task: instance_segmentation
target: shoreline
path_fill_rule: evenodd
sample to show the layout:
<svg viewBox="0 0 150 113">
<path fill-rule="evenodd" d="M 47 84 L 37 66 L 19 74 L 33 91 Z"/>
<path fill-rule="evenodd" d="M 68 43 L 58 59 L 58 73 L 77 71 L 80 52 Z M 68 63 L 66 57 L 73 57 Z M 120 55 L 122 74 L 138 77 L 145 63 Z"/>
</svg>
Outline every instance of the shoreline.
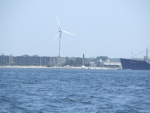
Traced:
<svg viewBox="0 0 150 113">
<path fill-rule="evenodd" d="M 89 69 L 102 70 L 117 70 L 121 68 L 114 68 L 100 67 L 81 67 L 67 66 L 62 67 L 60 66 L 55 66 L 51 67 L 43 66 L 0 66 L 0 68 L 12 68 L 25 69 L 29 69 L 27 68 L 31 69 L 29 68 L 33 69 L 37 69 L 35 68 L 40 69 L 46 68 L 45 69 L 47 68 L 48 70 L 48 68 L 53 69 Z"/>
</svg>

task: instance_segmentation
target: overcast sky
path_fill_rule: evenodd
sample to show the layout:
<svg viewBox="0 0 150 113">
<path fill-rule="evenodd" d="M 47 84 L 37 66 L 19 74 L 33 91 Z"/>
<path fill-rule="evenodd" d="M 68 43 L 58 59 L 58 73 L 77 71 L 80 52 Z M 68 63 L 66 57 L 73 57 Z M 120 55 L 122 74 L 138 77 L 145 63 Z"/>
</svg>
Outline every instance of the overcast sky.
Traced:
<svg viewBox="0 0 150 113">
<path fill-rule="evenodd" d="M 0 0 L 0 54 L 8 55 L 12 54 L 14 56 L 28 54 L 28 55 L 51 56 L 58 56 L 58 39 L 53 41 L 54 37 L 57 35 L 59 28 L 56 17 L 57 14 L 60 21 L 62 29 L 70 32 L 75 34 L 74 36 L 66 34 L 62 34 L 62 38 L 61 55 L 65 57 L 66 56 L 72 57 L 73 56 L 78 57 L 82 57 L 83 52 L 86 57 L 107 56 L 111 58 L 118 58 L 122 57 L 131 58 L 132 52 L 135 54 L 144 50 L 148 47 L 150 48 L 150 0 Z"/>
</svg>

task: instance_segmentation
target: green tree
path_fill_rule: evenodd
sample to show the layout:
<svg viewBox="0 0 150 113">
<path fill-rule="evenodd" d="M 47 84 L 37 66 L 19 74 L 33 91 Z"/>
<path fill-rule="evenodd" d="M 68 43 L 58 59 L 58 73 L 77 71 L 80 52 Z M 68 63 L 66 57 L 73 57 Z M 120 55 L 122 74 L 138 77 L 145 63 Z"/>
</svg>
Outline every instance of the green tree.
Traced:
<svg viewBox="0 0 150 113">
<path fill-rule="evenodd" d="M 109 59 L 107 56 L 97 56 L 95 60 L 95 61 L 99 61 L 101 59 L 103 61 L 105 61 Z"/>
</svg>

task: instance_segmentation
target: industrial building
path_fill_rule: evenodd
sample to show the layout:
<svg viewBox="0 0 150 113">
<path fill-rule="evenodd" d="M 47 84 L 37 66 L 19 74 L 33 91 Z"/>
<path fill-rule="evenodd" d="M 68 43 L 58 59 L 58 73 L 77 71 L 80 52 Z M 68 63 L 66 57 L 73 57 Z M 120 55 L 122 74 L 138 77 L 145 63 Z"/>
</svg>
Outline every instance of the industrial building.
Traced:
<svg viewBox="0 0 150 113">
<path fill-rule="evenodd" d="M 36 55 L 30 56 L 29 55 L 15 56 L 9 55 L 11 56 L 1 55 L 0 56 L 0 66 L 46 66 L 50 67 L 57 66 L 73 66 L 77 67 L 81 66 L 92 67 L 99 67 L 116 68 L 120 68 L 121 65 L 120 62 L 105 61 L 92 59 L 90 58 L 84 58 L 84 56 L 83 54 L 83 58 L 77 57 L 54 57 L 40 56 Z"/>
<path fill-rule="evenodd" d="M 66 58 L 64 57 L 47 57 L 45 56 L 41 57 L 36 55 L 32 56 L 27 55 L 19 56 L 10 56 L 0 55 L 0 66 L 14 65 L 21 66 L 59 66 L 63 64 L 64 62 L 65 64 Z"/>
</svg>

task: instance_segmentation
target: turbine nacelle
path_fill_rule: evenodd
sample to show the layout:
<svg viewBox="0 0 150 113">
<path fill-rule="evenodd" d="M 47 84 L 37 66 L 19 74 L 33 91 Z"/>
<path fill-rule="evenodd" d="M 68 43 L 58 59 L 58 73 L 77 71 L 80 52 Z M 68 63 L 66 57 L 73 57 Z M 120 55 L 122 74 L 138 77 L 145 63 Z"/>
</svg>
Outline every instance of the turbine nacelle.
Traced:
<svg viewBox="0 0 150 113">
<path fill-rule="evenodd" d="M 62 33 L 62 31 L 60 30 L 57 32 Z"/>
</svg>

